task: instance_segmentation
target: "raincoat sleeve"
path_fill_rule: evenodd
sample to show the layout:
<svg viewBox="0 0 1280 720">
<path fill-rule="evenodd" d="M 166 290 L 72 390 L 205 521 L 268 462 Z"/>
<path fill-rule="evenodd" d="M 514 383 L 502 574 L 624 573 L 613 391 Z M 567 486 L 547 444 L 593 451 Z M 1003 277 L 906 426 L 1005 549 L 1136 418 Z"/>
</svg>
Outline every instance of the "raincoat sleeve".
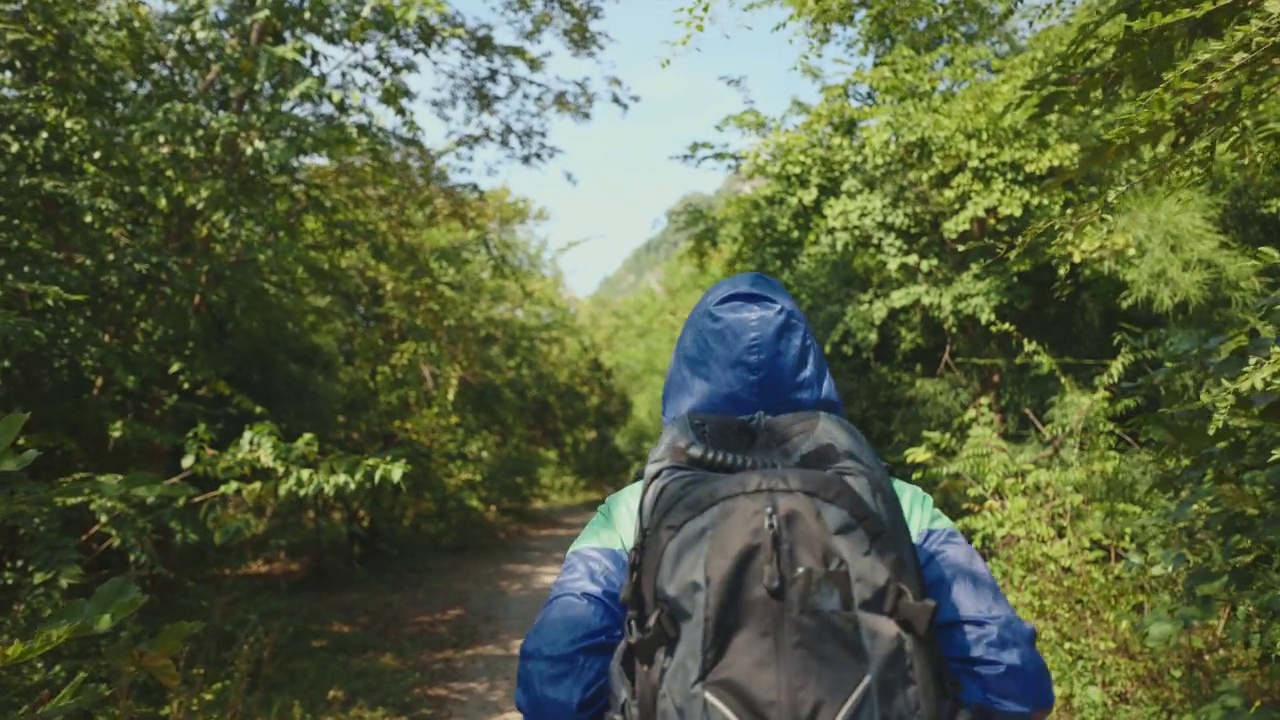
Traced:
<svg viewBox="0 0 1280 720">
<path fill-rule="evenodd" d="M 896 479 L 893 482 L 913 536 L 921 564 L 926 592 L 937 604 L 935 628 L 950 671 L 960 686 L 960 703 L 980 718 L 994 720 L 1019 720 L 1044 717 L 1056 702 L 1050 672 L 1036 646 L 1036 629 L 1017 616 L 982 558 L 922 489 Z"/>
<path fill-rule="evenodd" d="M 615 649 L 623 637 L 624 611 L 619 596 L 626 575 L 627 554 L 633 541 L 640 487 L 639 482 L 607 498 L 570 548 L 548 598 L 520 647 L 515 698 L 516 707 L 526 720 L 599 720 L 609 707 L 608 669 Z"/>
</svg>

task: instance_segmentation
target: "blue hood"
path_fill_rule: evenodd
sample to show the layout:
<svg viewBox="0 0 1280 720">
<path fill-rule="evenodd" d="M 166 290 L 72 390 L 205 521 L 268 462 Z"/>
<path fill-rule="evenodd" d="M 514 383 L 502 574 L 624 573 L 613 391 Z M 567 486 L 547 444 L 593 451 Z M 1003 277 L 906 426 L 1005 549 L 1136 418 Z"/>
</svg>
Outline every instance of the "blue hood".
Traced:
<svg viewBox="0 0 1280 720">
<path fill-rule="evenodd" d="M 672 357 L 663 391 L 662 408 L 664 426 L 685 413 L 694 412 L 742 416 L 762 411 L 771 415 L 815 409 L 843 416 L 843 407 L 820 346 L 795 300 L 777 280 L 759 273 L 745 273 L 719 281 L 704 294 L 686 320 Z"/>
</svg>

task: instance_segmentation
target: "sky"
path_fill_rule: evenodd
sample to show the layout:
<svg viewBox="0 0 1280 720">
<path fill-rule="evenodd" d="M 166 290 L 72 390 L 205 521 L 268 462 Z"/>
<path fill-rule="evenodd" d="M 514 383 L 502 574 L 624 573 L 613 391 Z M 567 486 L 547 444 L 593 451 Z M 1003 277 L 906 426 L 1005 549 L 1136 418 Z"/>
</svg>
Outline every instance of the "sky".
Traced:
<svg viewBox="0 0 1280 720">
<path fill-rule="evenodd" d="M 552 140 L 563 152 L 540 168 L 506 167 L 489 183 L 504 184 L 544 209 L 551 219 L 539 229 L 555 250 L 573 246 L 559 257 L 570 290 L 581 297 L 588 294 L 630 254 L 659 228 L 667 209 L 687 192 L 713 192 L 725 178 L 723 169 L 709 166 L 699 169 L 672 158 L 696 140 L 713 140 L 716 122 L 744 107 L 740 91 L 724 86 L 721 76 L 743 76 L 757 108 L 772 115 L 784 111 L 794 95 L 813 100 L 816 90 L 793 69 L 801 48 L 786 30 L 774 32 L 780 14 L 728 15 L 695 39 L 692 48 L 674 48 L 669 44 L 684 31 L 676 22 L 677 0 L 626 0 L 608 5 L 603 30 L 614 39 L 603 55 L 608 71 L 621 77 L 641 99 L 626 112 L 604 103 L 589 122 L 557 121 L 552 128 Z M 576 186 L 565 177 L 566 171 L 576 177 Z M 666 68 L 660 65 L 664 56 L 672 60 Z"/>
</svg>

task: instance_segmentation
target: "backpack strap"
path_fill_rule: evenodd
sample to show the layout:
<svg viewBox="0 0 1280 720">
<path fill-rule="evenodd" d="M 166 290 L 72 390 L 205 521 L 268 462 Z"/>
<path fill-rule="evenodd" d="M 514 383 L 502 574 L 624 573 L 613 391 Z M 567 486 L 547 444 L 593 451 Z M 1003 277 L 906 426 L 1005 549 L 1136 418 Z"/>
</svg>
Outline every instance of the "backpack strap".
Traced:
<svg viewBox="0 0 1280 720">
<path fill-rule="evenodd" d="M 659 605 L 649 616 L 643 625 L 635 621 L 633 614 L 628 617 L 625 630 L 625 640 L 630 647 L 634 658 L 643 668 L 652 666 L 660 650 L 675 642 L 679 636 L 678 628 L 663 607 Z"/>
<path fill-rule="evenodd" d="M 917 599 L 908 587 L 895 577 L 887 593 L 884 612 L 917 637 L 926 637 L 937 609 L 937 602 L 931 599 Z"/>
</svg>

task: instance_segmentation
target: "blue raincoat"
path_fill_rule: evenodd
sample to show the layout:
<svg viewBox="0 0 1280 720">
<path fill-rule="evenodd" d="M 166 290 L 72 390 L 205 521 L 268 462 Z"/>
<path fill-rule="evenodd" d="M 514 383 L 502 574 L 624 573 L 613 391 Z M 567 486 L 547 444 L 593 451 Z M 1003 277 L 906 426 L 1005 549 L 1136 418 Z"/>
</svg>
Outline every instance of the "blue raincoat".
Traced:
<svg viewBox="0 0 1280 720">
<path fill-rule="evenodd" d="M 712 287 L 690 313 L 676 346 L 663 391 L 663 424 L 691 411 L 743 416 L 817 410 L 843 415 L 842 405 L 819 344 L 793 298 L 776 280 L 754 272 L 725 279 Z M 624 611 L 619 598 L 635 528 L 641 483 L 635 483 L 608 498 L 570 549 L 548 599 L 521 646 L 515 704 L 526 720 L 597 720 L 609 709 L 608 667 L 623 632 Z M 1052 708 L 1055 699 L 1050 674 L 1036 646 L 1036 630 L 1017 616 L 979 555 L 920 487 L 894 480 L 921 562 L 927 592 L 938 604 L 934 625 L 952 675 L 960 682 L 960 701 L 980 718 L 1003 720 L 1037 717 Z"/>
</svg>

